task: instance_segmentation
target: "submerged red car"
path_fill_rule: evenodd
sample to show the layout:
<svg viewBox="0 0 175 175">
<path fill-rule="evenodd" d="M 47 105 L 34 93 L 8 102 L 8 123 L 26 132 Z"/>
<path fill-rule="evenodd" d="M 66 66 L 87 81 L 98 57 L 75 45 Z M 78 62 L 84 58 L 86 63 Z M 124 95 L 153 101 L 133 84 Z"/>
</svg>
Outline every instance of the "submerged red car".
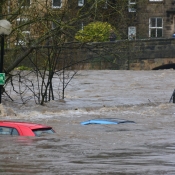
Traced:
<svg viewBox="0 0 175 175">
<path fill-rule="evenodd" d="M 12 121 L 0 121 L 0 135 L 4 135 L 21 136 L 40 136 L 44 134 L 51 134 L 56 132 L 52 129 L 52 127 L 39 124 L 33 123 L 24 122 Z"/>
</svg>

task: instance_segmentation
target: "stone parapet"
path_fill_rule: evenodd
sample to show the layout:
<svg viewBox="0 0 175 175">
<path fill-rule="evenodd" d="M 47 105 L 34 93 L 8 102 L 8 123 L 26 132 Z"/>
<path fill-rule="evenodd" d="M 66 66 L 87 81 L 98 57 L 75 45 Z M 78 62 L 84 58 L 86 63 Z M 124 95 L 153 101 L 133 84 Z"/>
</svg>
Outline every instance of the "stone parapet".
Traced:
<svg viewBox="0 0 175 175">
<path fill-rule="evenodd" d="M 64 48 L 62 53 L 62 57 L 66 57 L 66 59 L 81 63 L 71 66 L 71 68 L 75 69 L 119 69 L 128 70 L 126 69 L 135 70 L 149 70 L 153 69 L 162 65 L 171 64 L 175 63 L 175 39 L 170 38 L 168 39 L 158 39 L 136 40 L 131 40 L 133 41 L 125 40 L 112 42 L 94 43 L 88 43 L 80 45 L 79 43 L 67 43 Z"/>
</svg>

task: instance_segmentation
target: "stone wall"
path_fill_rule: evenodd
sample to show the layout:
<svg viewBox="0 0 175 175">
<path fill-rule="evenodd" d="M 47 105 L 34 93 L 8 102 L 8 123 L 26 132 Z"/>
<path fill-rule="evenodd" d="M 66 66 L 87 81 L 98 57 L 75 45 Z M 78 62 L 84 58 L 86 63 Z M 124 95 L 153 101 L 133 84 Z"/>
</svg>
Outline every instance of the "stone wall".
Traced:
<svg viewBox="0 0 175 175">
<path fill-rule="evenodd" d="M 149 40 L 141 41 L 137 40 L 133 47 L 133 50 L 137 48 L 138 52 L 135 50 L 135 58 L 133 55 L 130 62 L 130 69 L 133 70 L 149 70 L 154 69 L 161 66 L 175 63 L 175 39 L 158 39 L 154 40 Z"/>
<path fill-rule="evenodd" d="M 58 70 L 67 69 L 75 69 L 79 70 L 88 69 L 94 69 L 98 70 L 103 69 L 128 70 L 151 70 L 164 65 L 171 64 L 175 64 L 175 39 L 171 38 L 172 39 L 159 39 L 137 40 L 124 40 L 112 42 L 95 43 L 88 43 L 84 44 L 78 43 L 65 43 L 62 47 L 56 46 L 45 46 L 33 48 L 33 50 L 18 66 L 32 67 L 35 65 L 42 66 L 49 58 L 51 62 L 53 59 L 55 64 L 54 68 Z M 22 48 L 22 50 L 15 51 L 13 50 L 6 51 L 4 68 L 8 67 L 18 56 L 16 56 L 14 60 L 14 55 L 18 55 L 24 52 L 24 50 L 30 48 Z"/>
<path fill-rule="evenodd" d="M 62 58 L 68 61 L 71 69 L 119 69 L 128 70 L 126 69 L 135 70 L 150 70 L 163 65 L 175 63 L 175 39 L 157 39 L 141 40 L 137 40 L 127 41 L 129 40 L 112 42 L 98 43 L 80 44 L 76 43 L 72 43 L 66 44 L 62 51 Z"/>
</svg>

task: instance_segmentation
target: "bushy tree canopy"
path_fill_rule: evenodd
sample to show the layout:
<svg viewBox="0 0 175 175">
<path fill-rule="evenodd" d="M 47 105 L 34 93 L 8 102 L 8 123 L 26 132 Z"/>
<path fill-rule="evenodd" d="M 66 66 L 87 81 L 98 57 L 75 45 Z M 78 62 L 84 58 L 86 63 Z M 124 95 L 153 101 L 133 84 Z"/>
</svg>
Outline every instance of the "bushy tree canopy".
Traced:
<svg viewBox="0 0 175 175">
<path fill-rule="evenodd" d="M 119 39 L 119 36 L 117 30 L 108 23 L 106 22 L 93 22 L 91 23 L 90 23 L 81 30 L 76 33 L 75 38 L 77 40 L 83 42 L 101 42 L 108 41 L 109 39 L 109 34 L 111 29 L 114 30 L 115 34 L 116 34 L 118 39 Z"/>
</svg>

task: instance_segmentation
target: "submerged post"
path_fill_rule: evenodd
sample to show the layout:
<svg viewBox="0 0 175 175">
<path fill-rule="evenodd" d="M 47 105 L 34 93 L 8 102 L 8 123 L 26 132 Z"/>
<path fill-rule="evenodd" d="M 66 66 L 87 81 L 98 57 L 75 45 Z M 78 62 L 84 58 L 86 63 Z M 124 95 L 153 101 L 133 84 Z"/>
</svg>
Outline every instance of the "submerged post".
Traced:
<svg viewBox="0 0 175 175">
<path fill-rule="evenodd" d="M 175 102 L 175 88 L 174 90 L 171 97 L 169 101 L 169 104 L 172 100 L 174 104 Z"/>
<path fill-rule="evenodd" d="M 173 95 L 173 103 L 175 103 L 175 92 Z"/>
</svg>

